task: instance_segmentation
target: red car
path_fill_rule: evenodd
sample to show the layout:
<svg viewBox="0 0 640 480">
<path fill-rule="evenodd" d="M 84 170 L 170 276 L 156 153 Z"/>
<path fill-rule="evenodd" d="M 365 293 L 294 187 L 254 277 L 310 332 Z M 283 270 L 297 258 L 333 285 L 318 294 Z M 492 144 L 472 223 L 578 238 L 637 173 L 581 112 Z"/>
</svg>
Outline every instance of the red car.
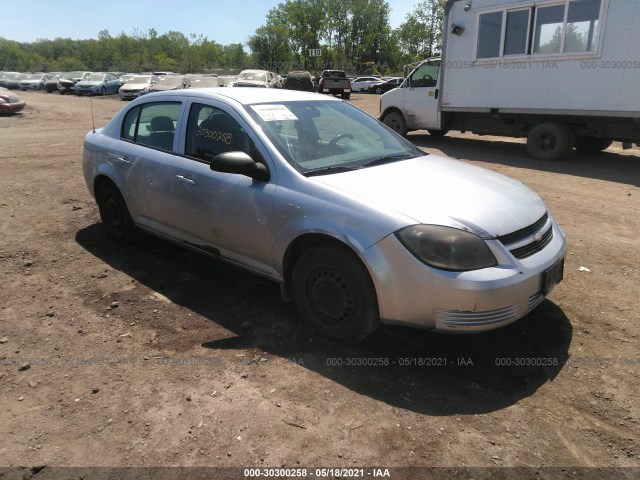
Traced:
<svg viewBox="0 0 640 480">
<path fill-rule="evenodd" d="M 0 114 L 11 114 L 17 112 L 21 110 L 26 106 L 26 102 L 23 101 L 16 95 L 11 91 L 4 88 L 0 88 Z"/>
</svg>

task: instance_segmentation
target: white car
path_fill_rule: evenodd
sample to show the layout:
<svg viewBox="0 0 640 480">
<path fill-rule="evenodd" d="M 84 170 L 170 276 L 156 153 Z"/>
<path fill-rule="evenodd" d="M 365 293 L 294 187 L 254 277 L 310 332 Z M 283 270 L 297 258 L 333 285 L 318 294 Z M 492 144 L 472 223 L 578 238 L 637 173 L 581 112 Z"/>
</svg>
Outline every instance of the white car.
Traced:
<svg viewBox="0 0 640 480">
<path fill-rule="evenodd" d="M 359 77 L 355 79 L 351 83 L 351 88 L 352 92 L 364 92 L 368 91 L 370 85 L 377 83 L 379 83 L 383 80 L 380 77 L 370 76 L 368 77 Z"/>
<path fill-rule="evenodd" d="M 29 74 L 20 80 L 19 85 L 20 90 L 26 91 L 27 90 L 44 90 L 44 84 L 54 76 L 46 73 L 40 73 L 38 74 Z"/>
<path fill-rule="evenodd" d="M 122 100 L 132 99 L 150 92 L 151 87 L 158 82 L 158 77 L 153 75 L 134 75 L 133 78 L 127 79 L 123 85 L 119 89 L 119 95 Z"/>
<path fill-rule="evenodd" d="M 274 88 L 280 88 L 280 77 L 276 74 L 272 72 L 261 70 L 243 70 L 233 84 L 234 87 L 251 87 Z"/>
<path fill-rule="evenodd" d="M 142 230 L 251 271 L 279 283 L 284 299 L 293 299 L 302 318 L 319 334 L 341 343 L 362 340 L 384 322 L 449 332 L 482 332 L 517 321 L 536 307 L 562 278 L 566 247 L 565 236 L 538 195 L 519 182 L 467 163 L 426 154 L 392 130 L 347 102 L 307 92 L 245 88 L 217 88 L 150 93 L 126 106 L 104 127 L 85 136 L 83 168 L 85 181 L 96 201 L 107 233 L 116 240 L 134 240 Z"/>
</svg>

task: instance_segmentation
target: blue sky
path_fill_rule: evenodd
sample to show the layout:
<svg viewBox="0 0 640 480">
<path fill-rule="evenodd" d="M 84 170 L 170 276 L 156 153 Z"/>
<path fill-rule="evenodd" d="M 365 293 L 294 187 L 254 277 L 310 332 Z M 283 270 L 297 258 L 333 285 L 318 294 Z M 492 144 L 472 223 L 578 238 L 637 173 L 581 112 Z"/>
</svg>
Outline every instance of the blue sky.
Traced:
<svg viewBox="0 0 640 480">
<path fill-rule="evenodd" d="M 245 44 L 256 28 L 264 24 L 267 12 L 281 1 L 275 0 L 227 0 L 221 1 L 204 0 L 0 0 L 0 10 L 3 17 L 0 37 L 21 42 L 32 42 L 38 39 L 53 39 L 59 37 L 77 39 L 97 38 L 99 30 L 107 29 L 113 37 L 123 32 L 130 34 L 136 29 L 143 33 L 154 27 L 159 35 L 174 29 L 188 35 L 192 33 L 201 34 L 222 44 L 239 43 Z M 420 0 L 394 0 L 388 2 L 391 8 L 390 22 L 392 27 L 397 27 Z"/>
</svg>

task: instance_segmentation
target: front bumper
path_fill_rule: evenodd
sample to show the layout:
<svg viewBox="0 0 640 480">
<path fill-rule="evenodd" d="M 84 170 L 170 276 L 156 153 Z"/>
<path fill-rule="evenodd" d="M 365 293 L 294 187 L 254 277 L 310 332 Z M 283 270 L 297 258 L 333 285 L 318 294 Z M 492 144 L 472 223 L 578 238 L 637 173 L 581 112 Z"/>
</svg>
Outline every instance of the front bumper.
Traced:
<svg viewBox="0 0 640 480">
<path fill-rule="evenodd" d="M 380 315 L 383 323 L 425 328 L 443 332 L 474 333 L 492 330 L 514 322 L 526 315 L 544 300 L 550 289 L 545 290 L 544 280 L 546 271 L 563 260 L 567 250 L 566 240 L 560 227 L 552 220 L 553 238 L 545 248 L 530 257 L 518 260 L 497 240 L 486 241 L 498 260 L 498 266 L 469 272 L 449 272 L 437 270 L 427 266 L 414 257 L 394 235 L 390 235 L 372 247 L 365 251 L 365 261 L 368 265 L 378 296 Z"/>
</svg>

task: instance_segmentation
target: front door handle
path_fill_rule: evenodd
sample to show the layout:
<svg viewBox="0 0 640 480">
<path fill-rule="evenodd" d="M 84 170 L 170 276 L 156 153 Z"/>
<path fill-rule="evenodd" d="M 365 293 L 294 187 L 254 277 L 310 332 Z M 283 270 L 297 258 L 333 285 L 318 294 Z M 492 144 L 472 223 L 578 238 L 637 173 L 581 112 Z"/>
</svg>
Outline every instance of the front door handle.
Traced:
<svg viewBox="0 0 640 480">
<path fill-rule="evenodd" d="M 132 163 L 130 160 L 125 157 L 118 157 L 114 160 L 117 162 L 126 165 L 131 165 Z"/>
<path fill-rule="evenodd" d="M 182 175 L 176 175 L 176 178 L 180 181 L 185 184 L 191 185 L 195 185 L 196 184 L 195 180 L 192 179 Z"/>
</svg>

